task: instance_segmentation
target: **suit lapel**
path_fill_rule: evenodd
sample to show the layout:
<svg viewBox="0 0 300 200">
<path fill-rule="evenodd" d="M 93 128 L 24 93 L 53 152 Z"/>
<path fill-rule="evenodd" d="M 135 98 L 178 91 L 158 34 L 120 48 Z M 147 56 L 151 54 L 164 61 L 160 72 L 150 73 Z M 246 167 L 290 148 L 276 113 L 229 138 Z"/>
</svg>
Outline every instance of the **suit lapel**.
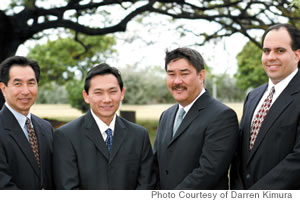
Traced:
<svg viewBox="0 0 300 200">
<path fill-rule="evenodd" d="M 171 110 L 170 109 L 169 117 L 166 118 L 168 118 L 166 126 L 167 128 L 166 127 L 165 141 L 169 142 L 169 145 L 173 138 L 173 131 L 175 120 L 177 109 L 178 111 L 179 106 L 177 103 L 176 106 L 175 104 Z"/>
<path fill-rule="evenodd" d="M 270 129 L 278 118 L 279 118 L 281 114 L 293 101 L 293 94 L 297 93 L 299 92 L 300 76 L 299 71 L 279 96 L 273 104 L 268 112 L 268 113 L 263 122 L 260 129 L 259 134 L 258 134 L 252 150 L 251 151 L 247 163 L 249 162 L 255 153 L 258 149 L 266 135 L 268 134 Z"/>
<path fill-rule="evenodd" d="M 210 98 L 208 92 L 206 92 L 200 96 L 193 105 L 188 112 L 184 118 L 178 129 L 175 134 L 170 141 L 168 145 L 169 146 L 176 140 L 181 136 L 188 127 L 200 113 L 200 111 L 206 107 L 209 102 Z M 175 120 L 175 115 L 176 113 L 175 111 L 174 118 Z M 174 120 L 173 121 L 172 125 L 173 127 Z M 171 135 L 172 133 L 174 131 L 171 131 Z M 177 107 L 176 111 L 178 109 Z M 172 129 L 169 130 L 173 130 L 173 128 Z"/>
<path fill-rule="evenodd" d="M 93 142 L 98 150 L 104 155 L 107 160 L 109 160 L 109 153 L 107 149 L 106 145 L 101 135 L 101 133 L 90 111 L 89 110 L 85 116 L 84 123 L 84 128 L 86 129 L 85 133 L 88 138 Z"/>
<path fill-rule="evenodd" d="M 6 116 L 3 119 L 3 124 L 4 128 L 15 141 L 21 150 L 32 167 L 37 176 L 40 176 L 40 172 L 38 167 L 33 153 L 30 145 L 22 129 L 19 125 L 18 122 L 14 116 L 8 109 L 6 106 L 3 106 L 1 113 L 2 113 L 2 116 Z"/>
<path fill-rule="evenodd" d="M 126 128 L 123 122 L 122 122 L 118 116 L 116 118 L 114 134 L 113 138 L 112 149 L 111 149 L 109 162 L 113 162 L 112 161 L 116 155 L 119 150 L 120 147 L 124 140 L 126 136 Z"/>
</svg>

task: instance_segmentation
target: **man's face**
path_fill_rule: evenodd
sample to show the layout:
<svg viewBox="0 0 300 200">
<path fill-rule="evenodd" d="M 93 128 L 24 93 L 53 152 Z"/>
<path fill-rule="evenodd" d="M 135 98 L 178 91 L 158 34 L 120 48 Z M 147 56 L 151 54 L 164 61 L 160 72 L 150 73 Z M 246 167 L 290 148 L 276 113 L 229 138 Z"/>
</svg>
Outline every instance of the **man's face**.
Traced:
<svg viewBox="0 0 300 200">
<path fill-rule="evenodd" d="M 293 51 L 291 47 L 291 38 L 289 34 L 286 29 L 282 27 L 281 29 L 275 30 L 270 31 L 266 36 L 263 43 L 263 52 L 261 60 L 265 71 L 268 76 L 274 84 L 276 84 L 285 78 L 297 68 L 298 63 L 300 59 L 300 50 Z"/>
<path fill-rule="evenodd" d="M 186 59 L 182 58 L 183 59 L 179 59 L 171 61 L 167 66 L 167 82 L 168 88 L 174 98 L 177 102 L 183 106 L 186 106 L 192 102 L 200 93 L 203 88 L 203 84 L 205 77 L 205 70 L 201 70 L 198 74 L 196 70 Z"/>
<path fill-rule="evenodd" d="M 109 125 L 119 107 L 121 101 L 123 100 L 125 91 L 124 89 L 121 91 L 117 78 L 111 74 L 107 74 L 103 75 L 98 75 L 93 77 L 90 82 L 90 86 L 88 95 L 84 89 L 83 96 L 86 103 L 90 104 L 92 111 L 104 122 Z"/>
<path fill-rule="evenodd" d="M 10 68 L 9 75 L 9 80 L 7 86 L 3 83 L 1 83 L 1 89 L 6 101 L 8 104 L 10 106 L 16 111 L 26 116 L 28 114 L 31 107 L 34 103 L 37 97 L 38 89 L 37 81 L 35 75 L 34 70 L 29 66 L 21 66 L 15 65 Z"/>
</svg>

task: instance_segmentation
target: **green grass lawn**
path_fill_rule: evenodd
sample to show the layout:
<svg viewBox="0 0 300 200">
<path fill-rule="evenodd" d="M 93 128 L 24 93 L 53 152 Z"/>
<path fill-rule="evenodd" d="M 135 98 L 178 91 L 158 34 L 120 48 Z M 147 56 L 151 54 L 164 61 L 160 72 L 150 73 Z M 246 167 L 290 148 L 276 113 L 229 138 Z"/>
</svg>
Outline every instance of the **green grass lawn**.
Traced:
<svg viewBox="0 0 300 200">
<path fill-rule="evenodd" d="M 55 129 L 65 123 L 75 119 L 83 115 L 83 113 L 73 108 L 69 105 L 65 104 L 36 104 L 32 107 L 31 112 L 37 115 L 42 118 L 49 120 Z M 121 105 L 121 110 L 128 111 L 136 111 L 136 117 L 137 121 L 136 123 L 144 127 L 148 130 L 151 142 L 153 144 L 155 137 L 159 118 L 162 112 L 172 105 L 168 104 L 159 104 L 157 105 Z M 242 113 L 242 103 L 228 103 L 227 105 L 233 109 L 237 113 L 239 120 Z"/>
</svg>

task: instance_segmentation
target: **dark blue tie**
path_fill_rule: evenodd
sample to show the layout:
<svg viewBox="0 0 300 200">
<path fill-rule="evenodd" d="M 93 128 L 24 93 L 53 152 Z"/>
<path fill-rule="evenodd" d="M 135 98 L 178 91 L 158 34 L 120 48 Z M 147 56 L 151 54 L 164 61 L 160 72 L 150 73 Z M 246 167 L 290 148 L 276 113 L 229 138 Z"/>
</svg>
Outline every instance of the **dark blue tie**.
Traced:
<svg viewBox="0 0 300 200">
<path fill-rule="evenodd" d="M 106 143 L 108 150 L 110 153 L 112 146 L 112 131 L 109 127 L 105 132 L 106 132 L 107 136 L 105 143 Z"/>
</svg>

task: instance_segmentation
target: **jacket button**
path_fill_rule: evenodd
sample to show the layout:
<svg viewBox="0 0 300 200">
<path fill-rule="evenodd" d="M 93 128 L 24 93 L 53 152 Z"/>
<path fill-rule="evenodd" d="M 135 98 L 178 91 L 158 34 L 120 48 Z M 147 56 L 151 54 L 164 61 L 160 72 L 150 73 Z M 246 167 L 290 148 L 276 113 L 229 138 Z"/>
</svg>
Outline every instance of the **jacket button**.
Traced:
<svg viewBox="0 0 300 200">
<path fill-rule="evenodd" d="M 165 174 L 168 175 L 168 170 L 165 170 Z"/>
<path fill-rule="evenodd" d="M 246 174 L 246 179 L 250 179 L 251 175 L 250 177 L 250 174 Z"/>
</svg>

